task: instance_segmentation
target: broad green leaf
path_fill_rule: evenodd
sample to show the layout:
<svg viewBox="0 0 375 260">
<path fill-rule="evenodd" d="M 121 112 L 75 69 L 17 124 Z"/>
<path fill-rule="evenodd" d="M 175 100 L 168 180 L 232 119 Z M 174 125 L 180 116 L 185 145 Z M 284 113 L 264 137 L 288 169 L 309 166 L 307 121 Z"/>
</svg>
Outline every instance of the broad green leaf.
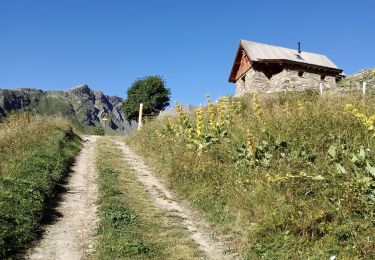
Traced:
<svg viewBox="0 0 375 260">
<path fill-rule="evenodd" d="M 312 178 L 312 179 L 317 180 L 324 180 L 325 179 L 322 175 L 318 175 L 313 177 Z"/>
<path fill-rule="evenodd" d="M 374 179 L 375 177 L 375 167 L 371 166 L 369 162 L 366 162 L 366 169 L 370 174 Z"/>
<path fill-rule="evenodd" d="M 267 153 L 267 151 L 264 155 L 265 158 L 267 159 L 271 159 L 273 157 L 271 153 Z"/>
<path fill-rule="evenodd" d="M 367 196 L 371 201 L 375 201 L 375 196 L 372 194 L 368 194 Z"/>
<path fill-rule="evenodd" d="M 330 155 L 332 159 L 335 159 L 336 157 L 336 147 L 334 145 L 330 145 L 328 150 L 328 154 Z"/>
<path fill-rule="evenodd" d="M 362 160 L 364 160 L 366 156 L 365 151 L 362 146 L 360 149 L 359 156 L 359 158 Z"/>
<path fill-rule="evenodd" d="M 356 156 L 358 155 L 353 154 L 352 160 L 351 158 L 352 163 L 356 164 L 360 161 L 358 157 Z"/>
<path fill-rule="evenodd" d="M 339 174 L 345 174 L 348 172 L 346 170 L 341 164 L 337 163 L 336 164 L 336 168 Z"/>
</svg>

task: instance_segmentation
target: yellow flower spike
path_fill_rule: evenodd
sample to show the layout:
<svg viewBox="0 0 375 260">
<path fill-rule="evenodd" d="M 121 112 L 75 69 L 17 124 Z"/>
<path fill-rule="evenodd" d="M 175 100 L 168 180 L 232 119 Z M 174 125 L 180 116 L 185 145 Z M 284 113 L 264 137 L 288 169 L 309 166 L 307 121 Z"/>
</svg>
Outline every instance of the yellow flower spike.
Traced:
<svg viewBox="0 0 375 260">
<path fill-rule="evenodd" d="M 239 101 L 237 101 L 237 107 L 236 105 L 237 111 L 237 113 L 241 113 L 241 112 L 243 108 L 242 107 L 242 103 Z"/>
<path fill-rule="evenodd" d="M 187 131 L 187 135 L 190 140 L 193 139 L 194 135 L 193 137 L 193 129 L 192 128 L 188 128 Z"/>
<path fill-rule="evenodd" d="M 259 101 L 256 95 L 257 94 L 254 94 L 253 99 L 253 112 L 256 117 L 259 118 L 261 113 L 261 110 Z"/>
<path fill-rule="evenodd" d="M 302 101 L 298 100 L 297 105 L 298 111 L 301 111 L 299 112 L 303 111 L 304 107 Z"/>
<path fill-rule="evenodd" d="M 291 109 L 290 104 L 287 100 L 284 105 L 284 110 L 288 116 L 291 116 Z"/>
<path fill-rule="evenodd" d="M 345 109 L 349 111 L 353 111 L 354 107 L 353 104 L 349 103 L 347 105 L 346 103 Z"/>
<path fill-rule="evenodd" d="M 172 120 L 171 117 L 168 117 L 168 124 L 172 132 L 175 134 L 177 129 L 176 126 Z"/>
<path fill-rule="evenodd" d="M 255 153 L 256 146 L 255 143 L 254 137 L 250 131 L 251 130 L 247 130 L 245 141 L 247 148 L 247 150 L 251 155 Z"/>
<path fill-rule="evenodd" d="M 204 134 L 204 110 L 202 105 L 200 105 L 198 109 L 196 111 L 196 130 L 197 138 L 199 139 L 203 138 Z"/>
<path fill-rule="evenodd" d="M 211 100 L 209 94 L 206 94 L 207 102 L 208 115 L 208 119 L 209 131 L 211 132 L 215 131 L 215 125 L 216 127 L 215 120 L 216 118 L 215 107 L 211 102 Z"/>
<path fill-rule="evenodd" d="M 217 115 L 216 128 L 220 130 L 224 125 L 225 123 L 226 112 L 226 108 L 224 98 L 225 97 L 221 98 L 217 101 Z"/>
<path fill-rule="evenodd" d="M 188 135 L 189 130 L 191 127 L 191 126 L 187 117 L 183 111 L 183 110 L 182 106 L 179 105 L 177 101 L 175 101 L 176 109 L 178 117 L 178 126 L 176 126 L 176 131 L 177 129 L 179 130 L 175 133 L 180 135 L 182 134 L 186 134 Z"/>
</svg>

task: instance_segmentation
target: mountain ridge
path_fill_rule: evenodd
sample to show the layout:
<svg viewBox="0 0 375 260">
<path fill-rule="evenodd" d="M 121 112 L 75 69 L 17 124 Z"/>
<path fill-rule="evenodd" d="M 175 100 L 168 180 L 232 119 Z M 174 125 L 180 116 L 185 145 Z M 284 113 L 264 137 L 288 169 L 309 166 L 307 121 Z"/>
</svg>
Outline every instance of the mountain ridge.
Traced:
<svg viewBox="0 0 375 260">
<path fill-rule="evenodd" d="M 30 88 L 18 88 L 13 90 L 9 89 L 0 89 L 0 117 L 4 117 L 14 112 L 21 110 L 27 111 L 38 114 L 47 115 L 58 115 L 68 117 L 76 126 L 89 131 L 95 127 L 103 127 L 107 133 L 117 133 L 126 134 L 130 133 L 133 127 L 125 118 L 122 108 L 123 99 L 119 97 L 105 95 L 102 91 L 92 90 L 86 83 L 66 90 L 58 90 L 46 91 Z M 103 120 L 103 116 L 106 112 L 109 120 Z"/>
</svg>

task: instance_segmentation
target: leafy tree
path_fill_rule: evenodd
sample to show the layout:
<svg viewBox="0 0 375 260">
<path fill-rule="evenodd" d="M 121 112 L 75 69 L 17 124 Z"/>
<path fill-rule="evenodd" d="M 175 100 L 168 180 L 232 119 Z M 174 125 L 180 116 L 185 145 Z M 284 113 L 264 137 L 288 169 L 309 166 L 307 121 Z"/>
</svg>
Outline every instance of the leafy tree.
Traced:
<svg viewBox="0 0 375 260">
<path fill-rule="evenodd" d="M 157 115 L 169 105 L 170 97 L 170 89 L 166 88 L 164 79 L 159 76 L 149 76 L 139 79 L 137 79 L 127 91 L 127 99 L 124 101 L 123 106 L 124 112 L 127 120 L 134 120 L 138 118 L 139 108 L 140 103 L 143 103 L 143 116 L 153 116 Z"/>
</svg>

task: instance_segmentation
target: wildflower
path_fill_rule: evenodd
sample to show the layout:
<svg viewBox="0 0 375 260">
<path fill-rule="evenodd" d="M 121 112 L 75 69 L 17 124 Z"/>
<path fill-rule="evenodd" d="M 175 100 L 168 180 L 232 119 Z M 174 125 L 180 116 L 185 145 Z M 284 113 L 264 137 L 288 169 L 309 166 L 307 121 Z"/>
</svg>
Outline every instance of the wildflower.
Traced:
<svg viewBox="0 0 375 260">
<path fill-rule="evenodd" d="M 246 141 L 247 150 L 248 154 L 253 155 L 255 151 L 256 146 L 255 144 L 254 137 L 250 131 L 248 129 L 246 136 L 245 143 Z"/>
<path fill-rule="evenodd" d="M 254 94 L 253 99 L 253 110 L 255 117 L 260 118 L 261 110 L 259 101 L 256 95 L 257 94 Z"/>
<path fill-rule="evenodd" d="M 187 117 L 183 111 L 182 106 L 179 105 L 177 101 L 175 101 L 176 108 L 178 116 L 179 126 L 179 132 L 182 133 L 187 131 L 191 126 Z"/>
<path fill-rule="evenodd" d="M 228 113 L 229 101 L 228 97 L 223 97 L 217 101 L 217 110 L 218 115 L 217 116 L 216 127 L 220 132 L 224 126 L 225 125 L 228 123 L 227 116 L 228 118 Z"/>
<path fill-rule="evenodd" d="M 374 132 L 374 135 L 375 135 L 374 129 L 375 130 L 374 126 L 375 124 L 375 114 L 368 117 L 364 114 L 360 112 L 357 108 L 355 108 L 353 104 L 350 103 L 345 106 L 346 110 L 350 112 L 361 124 L 367 128 L 367 130 Z"/>
<path fill-rule="evenodd" d="M 237 101 L 236 106 L 236 114 L 237 114 L 241 113 L 242 109 L 242 103 L 239 101 Z"/>
<path fill-rule="evenodd" d="M 156 130 L 155 133 L 158 137 L 163 137 L 162 133 L 158 130 Z"/>
<path fill-rule="evenodd" d="M 196 129 L 197 139 L 199 139 L 203 138 L 204 134 L 204 112 L 203 107 L 201 104 L 198 109 L 196 111 Z"/>
<path fill-rule="evenodd" d="M 287 100 L 284 104 L 284 110 L 288 116 L 291 116 L 291 109 L 290 104 Z"/>
<path fill-rule="evenodd" d="M 302 101 L 298 100 L 297 105 L 298 110 L 299 112 L 303 111 L 304 107 Z"/>
<path fill-rule="evenodd" d="M 346 104 L 345 108 L 347 109 L 345 110 L 351 111 L 355 109 L 353 104 L 352 103 L 348 103 L 349 104 Z"/>
<path fill-rule="evenodd" d="M 209 131 L 211 132 L 215 131 L 216 126 L 215 123 L 216 114 L 215 111 L 215 107 L 211 102 L 211 100 L 209 94 L 206 94 L 207 102 L 208 115 L 208 119 Z"/>
</svg>

